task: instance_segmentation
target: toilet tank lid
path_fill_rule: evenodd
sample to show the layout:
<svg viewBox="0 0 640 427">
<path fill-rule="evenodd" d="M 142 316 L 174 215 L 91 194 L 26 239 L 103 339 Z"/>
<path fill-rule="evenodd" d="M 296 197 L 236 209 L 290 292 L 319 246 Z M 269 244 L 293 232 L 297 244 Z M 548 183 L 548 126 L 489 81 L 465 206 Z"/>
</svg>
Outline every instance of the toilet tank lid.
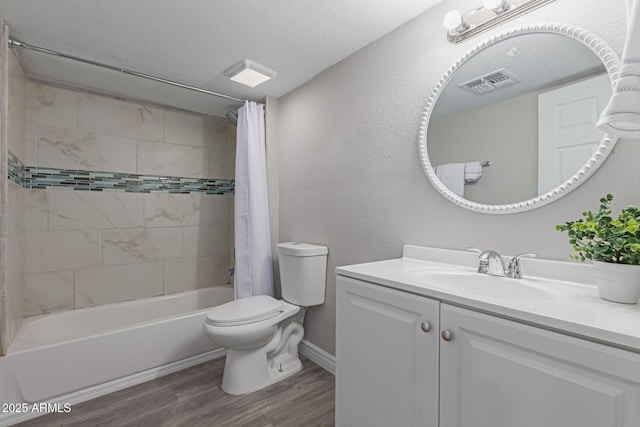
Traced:
<svg viewBox="0 0 640 427">
<path fill-rule="evenodd" d="M 311 244 L 307 243 L 297 242 L 284 242 L 278 244 L 278 253 L 293 256 L 313 256 L 324 255 L 328 254 L 328 248 L 325 246 Z"/>
</svg>

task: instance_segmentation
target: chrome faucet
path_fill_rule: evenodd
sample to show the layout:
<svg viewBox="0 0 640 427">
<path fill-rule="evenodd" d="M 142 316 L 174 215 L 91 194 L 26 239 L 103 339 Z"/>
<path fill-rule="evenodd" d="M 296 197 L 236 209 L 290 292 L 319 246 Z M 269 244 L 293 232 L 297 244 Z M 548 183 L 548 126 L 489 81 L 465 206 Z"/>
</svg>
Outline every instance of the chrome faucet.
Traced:
<svg viewBox="0 0 640 427">
<path fill-rule="evenodd" d="M 492 250 L 488 250 L 481 253 L 479 257 L 479 261 L 478 272 L 480 273 L 492 275 L 497 276 L 507 276 L 507 266 L 505 266 L 504 261 L 500 255 L 496 252 Z"/>
<path fill-rule="evenodd" d="M 505 265 L 504 259 L 496 251 L 490 250 L 484 251 L 474 248 L 468 248 L 469 251 L 480 252 L 479 258 L 478 273 L 512 278 L 519 279 L 523 278 L 520 263 L 520 258 L 527 257 L 534 257 L 537 255 L 533 253 L 520 254 L 511 258 L 508 264 Z"/>
<path fill-rule="evenodd" d="M 520 279 L 523 277 L 519 262 L 521 258 L 525 257 L 528 258 L 533 258 L 538 255 L 534 253 L 523 253 L 525 254 L 520 254 L 513 257 L 510 261 L 508 265 L 507 272 L 507 277 L 518 279 Z"/>
</svg>

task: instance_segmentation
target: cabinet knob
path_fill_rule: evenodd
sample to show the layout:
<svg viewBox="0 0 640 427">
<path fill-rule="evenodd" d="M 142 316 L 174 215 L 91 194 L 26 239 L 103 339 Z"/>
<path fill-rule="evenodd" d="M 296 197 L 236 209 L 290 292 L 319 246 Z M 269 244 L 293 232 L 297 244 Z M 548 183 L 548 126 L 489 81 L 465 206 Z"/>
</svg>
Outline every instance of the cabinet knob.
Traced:
<svg viewBox="0 0 640 427">
<path fill-rule="evenodd" d="M 420 326 L 423 332 L 428 333 L 430 331 L 431 327 L 429 323 L 427 322 L 422 322 Z"/>
<path fill-rule="evenodd" d="M 451 332 L 448 330 L 444 330 L 443 332 L 442 330 L 441 336 L 443 340 L 448 342 L 452 340 L 453 337 Z"/>
</svg>

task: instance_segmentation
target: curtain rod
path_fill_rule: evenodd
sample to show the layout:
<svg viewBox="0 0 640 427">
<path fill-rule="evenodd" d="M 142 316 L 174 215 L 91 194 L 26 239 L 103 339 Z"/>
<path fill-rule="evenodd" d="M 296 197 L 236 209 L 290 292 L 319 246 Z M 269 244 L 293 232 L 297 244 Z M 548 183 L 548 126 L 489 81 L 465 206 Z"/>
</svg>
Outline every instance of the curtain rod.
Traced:
<svg viewBox="0 0 640 427">
<path fill-rule="evenodd" d="M 11 37 L 9 39 L 9 47 L 32 50 L 88 64 L 112 70 L 158 82 L 214 96 L 244 103 L 245 99 L 243 99 L 220 93 L 211 91 L 193 86 L 154 76 L 123 68 L 95 61 L 60 52 L 32 45 L 26 43 Z"/>
</svg>

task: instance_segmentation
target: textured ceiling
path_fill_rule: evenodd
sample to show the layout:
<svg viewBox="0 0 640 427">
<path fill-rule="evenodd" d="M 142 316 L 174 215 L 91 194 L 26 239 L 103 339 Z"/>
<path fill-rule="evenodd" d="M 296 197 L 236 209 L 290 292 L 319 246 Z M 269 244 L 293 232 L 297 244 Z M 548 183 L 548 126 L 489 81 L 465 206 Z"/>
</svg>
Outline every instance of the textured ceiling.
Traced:
<svg viewBox="0 0 640 427">
<path fill-rule="evenodd" d="M 525 34 L 504 40 L 490 46 L 471 58 L 454 73 L 444 89 L 433 113 L 434 118 L 496 103 L 519 96 L 577 81 L 591 76 L 607 73 L 603 63 L 593 51 L 576 39 L 560 34 Z M 483 75 L 494 72 L 500 69 L 505 70 L 519 80 L 516 84 L 479 95 L 462 89 L 457 85 L 477 79 Z"/>
<path fill-rule="evenodd" d="M 260 100 L 267 96 L 279 97 L 308 81 L 318 73 L 420 14 L 442 0 L 129 0 L 0 0 L 0 15 L 10 27 L 11 35 L 27 43 L 246 99 Z M 134 99 L 220 116 L 229 108 L 237 107 L 238 103 L 160 84 L 36 52 L 21 50 L 23 64 L 31 77 Z M 225 69 L 244 58 L 251 59 L 278 72 L 278 77 L 252 89 L 229 80 L 222 74 Z"/>
</svg>

